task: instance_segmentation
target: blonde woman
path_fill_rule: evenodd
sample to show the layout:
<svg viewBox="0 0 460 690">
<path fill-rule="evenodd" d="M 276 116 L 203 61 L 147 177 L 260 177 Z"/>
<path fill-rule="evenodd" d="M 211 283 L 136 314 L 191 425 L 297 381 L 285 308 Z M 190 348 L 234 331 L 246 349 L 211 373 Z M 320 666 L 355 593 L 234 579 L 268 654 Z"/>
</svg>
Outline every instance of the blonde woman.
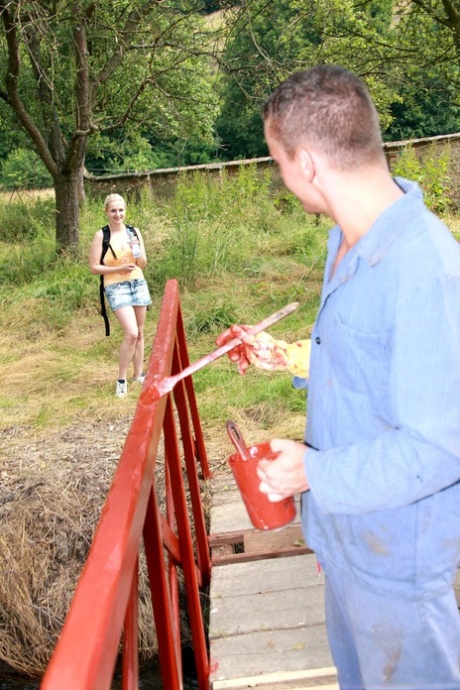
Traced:
<svg viewBox="0 0 460 690">
<path fill-rule="evenodd" d="M 122 328 L 124 336 L 119 351 L 119 367 L 115 393 L 117 397 L 126 397 L 128 389 L 127 378 L 131 361 L 134 369 L 134 381 L 142 385 L 145 376 L 143 372 L 144 350 L 144 327 L 147 308 L 151 303 L 150 293 L 143 272 L 147 263 L 145 247 L 140 231 L 132 226 L 125 224 L 126 206 L 124 198 L 118 194 L 110 194 L 105 198 L 104 206 L 107 219 L 109 235 L 108 249 L 103 253 L 104 227 L 96 232 L 91 245 L 89 260 L 90 269 L 93 274 L 102 276 L 104 289 L 109 305 Z"/>
</svg>

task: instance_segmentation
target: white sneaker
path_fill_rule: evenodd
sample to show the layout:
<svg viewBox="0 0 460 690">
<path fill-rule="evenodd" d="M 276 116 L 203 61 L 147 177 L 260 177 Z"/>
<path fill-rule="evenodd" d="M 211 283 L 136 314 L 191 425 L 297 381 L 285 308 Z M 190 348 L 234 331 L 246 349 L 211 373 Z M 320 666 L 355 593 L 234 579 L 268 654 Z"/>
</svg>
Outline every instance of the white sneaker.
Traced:
<svg viewBox="0 0 460 690">
<path fill-rule="evenodd" d="M 139 383 L 141 386 L 144 382 L 145 378 L 145 373 L 142 373 L 142 374 L 136 377 L 134 377 L 133 381 Z"/>
<path fill-rule="evenodd" d="M 117 396 L 115 397 L 125 397 L 127 394 L 127 381 L 125 380 L 117 380 L 116 391 L 115 395 Z"/>
</svg>

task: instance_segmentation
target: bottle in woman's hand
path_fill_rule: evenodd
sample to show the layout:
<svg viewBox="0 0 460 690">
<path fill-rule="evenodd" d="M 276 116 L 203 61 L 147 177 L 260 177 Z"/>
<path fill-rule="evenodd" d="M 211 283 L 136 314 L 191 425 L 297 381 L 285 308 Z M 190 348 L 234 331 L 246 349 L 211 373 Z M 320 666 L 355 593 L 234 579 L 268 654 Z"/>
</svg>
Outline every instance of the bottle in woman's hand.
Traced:
<svg viewBox="0 0 460 690">
<path fill-rule="evenodd" d="M 139 242 L 132 242 L 131 246 L 133 257 L 136 258 L 140 257 L 142 252 L 141 249 Z"/>
</svg>

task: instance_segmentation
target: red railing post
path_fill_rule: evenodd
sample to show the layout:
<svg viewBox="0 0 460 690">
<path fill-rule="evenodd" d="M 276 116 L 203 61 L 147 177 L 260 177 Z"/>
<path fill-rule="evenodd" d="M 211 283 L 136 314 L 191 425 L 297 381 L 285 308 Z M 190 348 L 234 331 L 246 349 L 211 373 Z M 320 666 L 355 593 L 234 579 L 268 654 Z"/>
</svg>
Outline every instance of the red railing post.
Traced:
<svg viewBox="0 0 460 690">
<path fill-rule="evenodd" d="M 196 540 L 199 567 L 200 571 L 200 586 L 205 587 L 210 583 L 211 562 L 207 538 L 206 526 L 201 501 L 201 493 L 199 481 L 196 469 L 196 462 L 195 445 L 192 438 L 187 410 L 187 401 L 186 390 L 187 380 L 178 383 L 174 391 L 174 398 L 178 413 L 187 474 Z"/>
<path fill-rule="evenodd" d="M 122 683 L 124 690 L 138 690 L 139 667 L 138 662 L 138 561 L 134 569 L 133 577 L 128 605 L 125 617 L 123 641 Z"/>
<path fill-rule="evenodd" d="M 190 522 L 174 412 L 172 393 L 154 402 L 145 403 L 149 398 L 141 393 L 130 430 L 95 532 L 92 545 L 75 592 L 61 635 L 41 685 L 42 690 L 110 690 L 121 639 L 123 654 L 122 681 L 124 690 L 136 690 L 138 686 L 138 588 L 139 552 L 143 535 L 161 671 L 165 690 L 182 690 L 182 673 L 178 571 L 182 568 L 199 686 L 200 690 L 208 689 L 209 663 L 200 597 L 200 586 L 210 581 L 210 558 L 197 469 L 197 459 L 205 479 L 210 475 L 192 381 L 188 376 L 173 393 L 181 430 L 186 474 L 191 502 L 194 533 Z M 156 378 L 168 376 L 189 363 L 180 307 L 178 284 L 172 279 L 166 285 L 155 338 L 144 387 Z M 156 465 L 158 446 L 163 433 L 165 454 L 165 517 L 160 510 Z"/>
<path fill-rule="evenodd" d="M 165 433 L 165 453 L 171 477 L 171 489 L 174 499 L 180 551 L 186 591 L 189 616 L 189 622 L 191 627 L 197 676 L 200 690 L 207 690 L 209 670 L 208 658 L 197 576 L 197 569 L 195 563 L 193 546 L 180 458 L 176 435 L 172 433 Z M 174 417 L 171 400 L 168 399 L 165 415 L 165 430 L 167 424 L 171 430 L 174 426 Z"/>
<path fill-rule="evenodd" d="M 161 675 L 166 689 L 174 690 L 182 690 L 182 670 L 175 625 L 174 623 L 175 617 L 171 603 L 167 575 L 167 570 L 164 553 L 160 518 L 156 504 L 154 491 L 153 490 L 147 506 L 146 522 L 144 528 L 144 543 L 149 576 L 153 611 L 157 636 Z"/>
<path fill-rule="evenodd" d="M 189 376 L 184 382 L 186 388 L 188 401 L 195 434 L 196 456 L 200 463 L 203 472 L 203 476 L 206 480 L 211 476 L 201 426 L 192 380 Z M 175 351 L 178 355 L 177 369 L 173 369 L 173 373 L 177 373 L 178 371 L 186 368 L 190 363 L 187 349 L 185 333 L 180 305 L 179 303 L 177 318 L 176 332 L 177 346 Z"/>
</svg>

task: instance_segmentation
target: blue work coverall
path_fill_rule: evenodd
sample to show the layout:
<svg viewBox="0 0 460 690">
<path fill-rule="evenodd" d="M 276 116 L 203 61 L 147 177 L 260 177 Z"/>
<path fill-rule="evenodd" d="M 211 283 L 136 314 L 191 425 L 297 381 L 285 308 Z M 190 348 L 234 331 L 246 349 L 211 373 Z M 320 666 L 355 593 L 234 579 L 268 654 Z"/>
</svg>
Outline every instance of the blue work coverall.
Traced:
<svg viewBox="0 0 460 690">
<path fill-rule="evenodd" d="M 348 251 L 331 278 L 331 271 L 342 237 L 337 226 L 330 233 L 321 304 L 312 335 L 306 438 L 305 469 L 311 490 L 302 495 L 302 523 L 308 545 L 314 549 L 326 575 L 326 621 L 332 654 L 338 670 L 340 687 L 346 690 L 393 688 L 408 690 L 460 690 L 460 619 L 452 585 L 460 560 L 460 246 L 442 222 L 426 208 L 418 185 L 397 177 L 395 181 L 406 193 L 383 212 L 365 236 Z"/>
</svg>

